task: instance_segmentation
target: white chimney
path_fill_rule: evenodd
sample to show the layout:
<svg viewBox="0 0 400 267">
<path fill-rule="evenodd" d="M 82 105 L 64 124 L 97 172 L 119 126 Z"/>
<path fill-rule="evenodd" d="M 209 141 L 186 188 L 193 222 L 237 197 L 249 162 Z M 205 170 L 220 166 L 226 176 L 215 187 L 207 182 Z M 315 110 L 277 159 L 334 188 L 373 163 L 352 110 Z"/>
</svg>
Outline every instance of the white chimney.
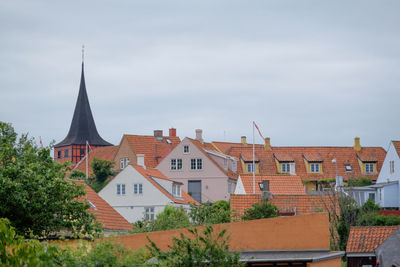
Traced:
<svg viewBox="0 0 400 267">
<path fill-rule="evenodd" d="M 140 166 L 142 166 L 145 170 L 146 168 L 146 167 L 144 163 L 144 156 L 146 155 L 142 154 L 138 154 L 136 155 L 137 157 L 137 165 Z"/>
<path fill-rule="evenodd" d="M 196 134 L 196 140 L 202 143 L 203 143 L 202 133 L 202 129 L 197 129 L 195 130 Z"/>
</svg>

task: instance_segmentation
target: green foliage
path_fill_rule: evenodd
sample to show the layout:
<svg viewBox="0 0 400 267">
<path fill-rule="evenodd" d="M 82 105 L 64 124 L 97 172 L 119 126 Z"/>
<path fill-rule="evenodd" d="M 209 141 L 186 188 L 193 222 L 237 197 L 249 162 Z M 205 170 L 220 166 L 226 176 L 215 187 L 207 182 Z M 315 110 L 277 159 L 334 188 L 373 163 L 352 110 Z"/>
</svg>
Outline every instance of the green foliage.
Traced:
<svg viewBox="0 0 400 267">
<path fill-rule="evenodd" d="M 190 213 L 189 211 L 189 216 L 191 220 L 194 225 L 215 224 L 222 223 L 226 223 L 231 221 L 231 213 L 230 203 L 224 200 L 219 200 L 213 204 L 209 202 L 201 203 L 198 205 L 191 204 Z"/>
<path fill-rule="evenodd" d="M 107 178 L 113 175 L 114 175 L 114 171 L 112 169 L 114 165 L 114 162 L 112 161 L 104 160 L 96 158 L 94 158 L 92 162 L 92 168 L 96 181 L 100 183 L 104 182 Z"/>
<path fill-rule="evenodd" d="M 347 186 L 350 187 L 358 187 L 372 185 L 372 181 L 371 178 L 362 177 L 358 179 L 354 178 L 350 178 L 347 183 Z"/>
<path fill-rule="evenodd" d="M 22 135 L 17 141 L 17 135 L 10 124 L 0 122 L 0 217 L 8 218 L 19 234 L 27 236 L 34 235 L 47 236 L 51 233 L 67 230 L 74 234 L 85 234 L 91 236 L 100 230 L 99 224 L 95 223 L 94 215 L 88 212 L 89 204 L 76 200 L 85 194 L 84 187 L 64 180 L 66 165 L 55 162 L 50 155 L 51 147 L 39 148 L 33 139 L 29 139 L 27 135 Z"/>
<path fill-rule="evenodd" d="M 239 261 L 239 254 L 230 252 L 228 242 L 230 236 L 226 236 L 227 230 L 225 229 L 216 234 L 211 226 L 207 226 L 200 234 L 197 229 L 188 229 L 190 236 L 186 237 L 182 232 L 179 238 L 174 237 L 172 246 L 169 246 L 170 251 L 166 252 L 160 250 L 155 243 L 148 238 L 151 246 L 147 246 L 151 256 L 156 258 L 156 262 L 153 266 L 183 266 L 181 267 L 190 266 L 230 266 L 243 266 Z"/>
<path fill-rule="evenodd" d="M 252 205 L 252 208 L 245 210 L 244 214 L 242 217 L 243 220 L 252 220 L 266 218 L 277 217 L 278 215 L 279 210 L 275 205 L 271 203 L 266 200 L 263 200 L 259 202 Z"/>
<path fill-rule="evenodd" d="M 86 174 L 83 172 L 78 170 L 75 170 L 71 171 L 71 172 L 68 177 L 71 179 L 76 180 L 86 180 Z"/>
<path fill-rule="evenodd" d="M 325 178 L 327 179 L 322 179 L 318 180 L 318 183 L 321 184 L 328 185 L 332 183 L 335 183 L 336 181 L 336 179 L 334 178 Z"/>
<path fill-rule="evenodd" d="M 135 223 L 134 226 L 133 232 L 137 233 L 142 232 L 148 232 L 165 230 L 172 229 L 182 228 L 191 226 L 188 215 L 187 216 L 186 212 L 183 207 L 166 206 L 163 211 L 157 215 L 155 221 L 149 221 L 144 219 Z"/>
</svg>

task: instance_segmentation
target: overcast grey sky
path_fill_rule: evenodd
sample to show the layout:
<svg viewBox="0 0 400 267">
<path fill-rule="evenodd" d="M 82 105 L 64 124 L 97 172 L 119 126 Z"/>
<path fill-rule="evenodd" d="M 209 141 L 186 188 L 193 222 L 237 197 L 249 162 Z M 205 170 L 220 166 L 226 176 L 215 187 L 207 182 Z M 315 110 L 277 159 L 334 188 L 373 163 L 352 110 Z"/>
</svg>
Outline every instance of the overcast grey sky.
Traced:
<svg viewBox="0 0 400 267">
<path fill-rule="evenodd" d="M 206 141 L 240 141 L 240 136 L 246 135 L 251 142 L 253 120 L 257 122 L 264 136 L 270 136 L 272 145 L 290 146 L 352 145 L 354 136 L 360 136 L 362 145 L 388 147 L 389 140 L 400 139 L 400 82 L 400 1 L 299 1 L 270 0 L 250 1 L 187 1 L 148 0 L 138 1 L 0 1 L 0 120 L 12 123 L 18 132 L 27 132 L 47 144 L 52 140 L 61 141 L 68 133 L 78 92 L 81 68 L 81 45 L 85 44 L 85 65 L 86 85 L 92 110 L 99 133 L 106 140 L 118 145 L 123 133 L 150 135 L 155 128 L 167 132 L 169 127 L 175 127 L 180 137 L 194 137 L 196 128 L 201 128 Z"/>
</svg>

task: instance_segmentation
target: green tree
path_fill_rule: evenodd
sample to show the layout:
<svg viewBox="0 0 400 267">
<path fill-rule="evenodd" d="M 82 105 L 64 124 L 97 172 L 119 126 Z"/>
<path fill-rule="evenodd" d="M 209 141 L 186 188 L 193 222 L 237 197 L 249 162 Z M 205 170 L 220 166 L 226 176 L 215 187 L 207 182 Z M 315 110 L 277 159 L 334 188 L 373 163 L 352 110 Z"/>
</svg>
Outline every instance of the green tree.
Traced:
<svg viewBox="0 0 400 267">
<path fill-rule="evenodd" d="M 173 237 L 172 246 L 169 246 L 170 251 L 161 251 L 153 241 L 147 238 L 151 245 L 147 246 L 151 256 L 157 258 L 156 266 L 178 266 L 187 267 L 206 266 L 230 266 L 244 266 L 240 263 L 239 253 L 234 253 L 229 251 L 229 236 L 227 236 L 227 229 L 223 229 L 220 233 L 215 233 L 213 227 L 207 226 L 199 233 L 197 228 L 192 229 L 188 229 L 189 235 L 188 237 L 181 233 L 179 238 Z"/>
<path fill-rule="evenodd" d="M 68 177 L 71 179 L 76 180 L 86 180 L 86 174 L 83 172 L 79 170 L 75 170 L 71 171 L 71 172 Z"/>
<path fill-rule="evenodd" d="M 350 178 L 347 183 L 347 186 L 350 187 L 360 187 L 365 186 L 372 185 L 372 179 L 370 178 L 362 177 L 358 179 L 354 178 Z"/>
<path fill-rule="evenodd" d="M 55 162 L 50 155 L 50 147 L 39 148 L 33 139 L 29 139 L 27 135 L 22 135 L 17 141 L 17 135 L 11 125 L 0 121 L 0 217 L 8 218 L 18 233 L 27 236 L 31 234 L 42 236 L 47 236 L 51 233 L 67 230 L 74 234 L 86 234 L 91 235 L 100 230 L 99 224 L 95 223 L 94 215 L 88 212 L 89 204 L 76 200 L 85 194 L 84 187 L 64 180 L 66 165 Z"/>
<path fill-rule="evenodd" d="M 114 165 L 114 162 L 112 161 L 105 160 L 99 159 L 95 157 L 92 162 L 92 168 L 94 175 L 95 178 L 98 183 L 102 183 L 108 178 L 113 175 L 114 175 L 114 171 L 112 169 Z"/>
<path fill-rule="evenodd" d="M 231 213 L 232 213 L 229 202 L 223 200 L 219 200 L 214 203 L 206 202 L 198 205 L 192 204 L 189 212 L 189 216 L 193 224 L 195 225 L 214 224 L 230 222 L 231 220 Z"/>
<path fill-rule="evenodd" d="M 266 218 L 277 217 L 278 215 L 279 210 L 275 205 L 271 203 L 266 200 L 263 200 L 259 202 L 252 205 L 252 208 L 245 210 L 244 214 L 242 217 L 243 220 L 252 220 Z"/>
</svg>

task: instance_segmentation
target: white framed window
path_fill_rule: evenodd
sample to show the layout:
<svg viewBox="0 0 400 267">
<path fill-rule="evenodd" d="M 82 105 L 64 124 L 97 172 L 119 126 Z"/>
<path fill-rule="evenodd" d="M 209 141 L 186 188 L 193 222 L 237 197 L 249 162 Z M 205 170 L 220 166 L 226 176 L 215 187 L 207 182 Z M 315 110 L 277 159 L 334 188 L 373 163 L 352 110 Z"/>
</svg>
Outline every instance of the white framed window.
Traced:
<svg viewBox="0 0 400 267">
<path fill-rule="evenodd" d="M 170 169 L 172 170 L 176 170 L 177 168 L 176 159 L 171 159 L 170 164 Z"/>
<path fill-rule="evenodd" d="M 320 163 L 311 163 L 310 165 L 310 169 L 311 173 L 320 173 Z"/>
<path fill-rule="evenodd" d="M 125 195 L 125 184 L 117 184 L 117 195 Z"/>
<path fill-rule="evenodd" d="M 290 173 L 290 163 L 282 163 L 281 166 L 281 172 L 284 173 Z"/>
<path fill-rule="evenodd" d="M 191 159 L 191 170 L 201 170 L 203 165 L 202 163 L 202 159 L 200 158 L 196 158 L 198 159 Z"/>
<path fill-rule="evenodd" d="M 232 162 L 232 171 L 236 173 L 237 171 L 237 162 L 238 161 L 234 160 Z"/>
<path fill-rule="evenodd" d="M 143 186 L 140 182 L 139 184 L 134 184 L 134 193 L 135 195 L 139 194 L 143 194 Z"/>
<path fill-rule="evenodd" d="M 181 189 L 179 184 L 175 184 L 174 182 L 172 189 L 173 189 L 173 196 L 177 197 L 181 197 Z"/>
<path fill-rule="evenodd" d="M 246 163 L 246 168 L 248 173 L 253 173 L 251 172 L 255 171 L 255 164 L 251 163 Z"/>
<path fill-rule="evenodd" d="M 173 170 L 181 170 L 182 168 L 182 159 L 171 159 L 170 164 L 170 169 Z"/>
<path fill-rule="evenodd" d="M 368 174 L 373 174 L 374 172 L 374 163 L 365 163 L 365 173 Z"/>
<path fill-rule="evenodd" d="M 145 219 L 149 221 L 153 221 L 155 216 L 153 215 L 155 215 L 154 211 L 154 207 L 146 207 L 145 210 Z"/>
<path fill-rule="evenodd" d="M 226 158 L 224 158 L 224 169 L 227 170 L 228 170 L 228 159 Z"/>
<path fill-rule="evenodd" d="M 345 168 L 346 172 L 352 172 L 352 168 L 350 164 L 345 164 Z"/>
<path fill-rule="evenodd" d="M 394 173 L 395 169 L 394 168 L 394 160 L 390 160 L 389 162 L 390 168 L 390 173 Z"/>
<path fill-rule="evenodd" d="M 183 149 L 183 153 L 185 154 L 189 154 L 189 145 L 184 145 Z"/>
<path fill-rule="evenodd" d="M 125 158 L 120 158 L 120 168 L 121 170 L 128 166 L 130 162 L 129 158 L 127 157 Z"/>
</svg>

